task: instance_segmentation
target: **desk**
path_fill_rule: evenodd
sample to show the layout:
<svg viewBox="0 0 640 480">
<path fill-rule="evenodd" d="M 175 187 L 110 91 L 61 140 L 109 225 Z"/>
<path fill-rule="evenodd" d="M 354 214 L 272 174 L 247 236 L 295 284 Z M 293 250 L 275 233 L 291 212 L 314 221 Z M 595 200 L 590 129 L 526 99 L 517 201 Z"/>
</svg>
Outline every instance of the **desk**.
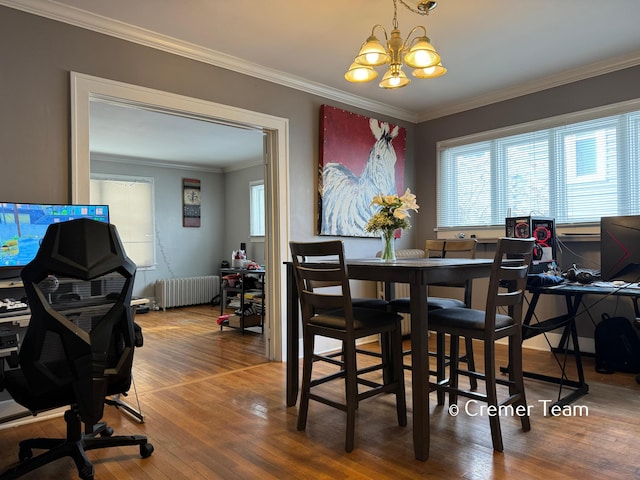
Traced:
<svg viewBox="0 0 640 480">
<path fill-rule="evenodd" d="M 428 319 L 426 297 L 428 284 L 456 281 L 490 276 L 493 259 L 439 259 L 412 258 L 399 259 L 394 262 L 383 262 L 378 259 L 346 259 L 349 277 L 353 279 L 386 282 L 387 292 L 392 295 L 391 283 L 407 283 L 410 287 L 410 295 L 412 370 L 413 431 L 414 451 L 416 459 L 424 461 L 428 459 L 430 430 L 429 423 L 429 379 L 428 356 Z M 298 347 L 299 335 L 298 296 L 294 276 L 293 265 L 289 262 L 287 266 L 287 406 L 296 405 L 299 377 L 299 356 Z"/>
<path fill-rule="evenodd" d="M 630 297 L 633 301 L 636 316 L 640 316 L 638 306 L 638 298 L 640 298 L 640 288 L 622 288 L 610 286 L 597 283 L 584 285 L 580 284 L 564 283 L 558 285 L 529 287 L 528 289 L 532 296 L 528 309 L 523 321 L 523 340 L 563 327 L 563 332 L 558 346 L 552 349 L 553 352 L 568 352 L 570 338 L 575 358 L 578 380 L 568 379 L 562 367 L 562 375 L 558 377 L 544 375 L 533 372 L 524 372 L 524 376 L 560 385 L 560 390 L 564 385 L 575 390 L 560 399 L 553 405 L 565 406 L 589 392 L 589 387 L 585 380 L 575 320 L 579 308 L 585 295 L 595 295 L 606 296 L 610 295 Z M 567 313 L 563 315 L 531 324 L 540 295 L 560 295 L 565 297 Z"/>
</svg>

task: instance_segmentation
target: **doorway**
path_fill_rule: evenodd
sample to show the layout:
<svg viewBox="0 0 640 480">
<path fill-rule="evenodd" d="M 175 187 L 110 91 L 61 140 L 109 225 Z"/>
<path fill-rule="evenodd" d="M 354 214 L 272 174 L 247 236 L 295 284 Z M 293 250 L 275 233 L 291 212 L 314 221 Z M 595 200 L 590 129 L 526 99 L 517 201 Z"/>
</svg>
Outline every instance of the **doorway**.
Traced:
<svg viewBox="0 0 640 480">
<path fill-rule="evenodd" d="M 265 252 L 267 299 L 267 322 L 265 327 L 267 359 L 280 361 L 285 360 L 284 347 L 284 306 L 286 302 L 286 293 L 283 261 L 287 258 L 289 206 L 288 195 L 288 120 L 202 100 L 71 72 L 72 200 L 75 204 L 89 201 L 90 176 L 89 126 L 90 106 L 91 99 L 102 99 L 164 112 L 249 128 L 261 129 L 264 133 L 266 212 Z"/>
</svg>

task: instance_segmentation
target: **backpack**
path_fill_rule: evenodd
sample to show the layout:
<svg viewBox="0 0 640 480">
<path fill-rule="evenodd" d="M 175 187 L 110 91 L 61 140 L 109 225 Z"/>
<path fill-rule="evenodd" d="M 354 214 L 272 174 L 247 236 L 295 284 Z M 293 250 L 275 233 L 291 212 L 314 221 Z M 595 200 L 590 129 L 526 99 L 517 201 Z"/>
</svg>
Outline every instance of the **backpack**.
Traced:
<svg viewBox="0 0 640 480">
<path fill-rule="evenodd" d="M 596 326 L 594 335 L 596 355 L 596 371 L 599 373 L 612 373 L 616 372 L 640 373 L 640 339 L 631 324 L 629 320 L 623 317 L 610 317 L 606 313 L 602 315 L 602 321 Z"/>
</svg>

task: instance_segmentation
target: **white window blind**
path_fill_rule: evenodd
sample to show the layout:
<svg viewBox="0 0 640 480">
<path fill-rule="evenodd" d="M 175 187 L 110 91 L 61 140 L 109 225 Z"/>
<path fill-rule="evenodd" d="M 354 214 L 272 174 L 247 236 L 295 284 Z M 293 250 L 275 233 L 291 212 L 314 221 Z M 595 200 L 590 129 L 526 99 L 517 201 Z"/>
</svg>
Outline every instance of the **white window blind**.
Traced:
<svg viewBox="0 0 640 480">
<path fill-rule="evenodd" d="M 255 237 L 265 236 L 265 200 L 264 181 L 258 181 L 256 182 L 250 182 L 249 188 L 250 192 L 250 236 Z"/>
<path fill-rule="evenodd" d="M 640 158 L 640 111 L 636 110 L 573 123 L 564 123 L 547 128 L 533 129 L 531 124 L 523 127 L 531 131 L 514 132 L 515 128 L 509 129 L 509 135 L 499 132 L 488 132 L 470 140 L 460 139 L 443 142 L 439 145 L 438 176 L 438 228 L 504 225 L 505 216 L 535 215 L 555 218 L 557 223 L 574 223 L 599 222 L 602 216 L 640 214 L 640 177 L 638 173 Z"/>
<path fill-rule="evenodd" d="M 138 268 L 155 266 L 155 258 L 154 209 L 153 207 L 154 189 L 153 178 L 142 177 L 106 176 L 92 174 L 90 185 L 90 197 L 91 203 L 109 205 L 110 221 L 116 227 L 127 254 L 136 264 Z"/>
</svg>

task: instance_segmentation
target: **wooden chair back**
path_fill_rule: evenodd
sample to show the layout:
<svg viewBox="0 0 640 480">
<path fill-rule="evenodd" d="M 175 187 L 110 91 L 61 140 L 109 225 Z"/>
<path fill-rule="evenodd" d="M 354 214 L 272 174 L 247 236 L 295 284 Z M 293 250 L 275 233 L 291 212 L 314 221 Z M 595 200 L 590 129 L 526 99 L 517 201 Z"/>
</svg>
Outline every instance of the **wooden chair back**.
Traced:
<svg viewBox="0 0 640 480">
<path fill-rule="evenodd" d="M 445 240 L 439 239 L 437 240 L 426 240 L 425 245 L 425 256 L 429 258 L 470 258 L 472 259 L 476 257 L 477 239 L 449 239 Z M 472 280 L 465 280 L 458 282 L 452 282 L 437 284 L 440 286 L 464 288 L 464 302 L 467 307 L 471 307 L 472 291 Z"/>
<path fill-rule="evenodd" d="M 343 309 L 347 330 L 353 329 L 353 315 L 350 288 L 347 268 L 344 259 L 344 249 L 342 241 L 328 241 L 324 242 L 290 242 L 290 247 L 293 259 L 294 270 L 301 308 L 303 327 L 317 312 L 335 309 Z"/>
<path fill-rule="evenodd" d="M 497 245 L 488 288 L 485 321 L 485 334 L 494 337 L 496 326 L 496 315 L 501 313 L 500 309 L 506 308 L 506 313 L 514 319 L 519 329 L 522 319 L 523 300 L 526 289 L 528 271 L 531 263 L 534 243 L 534 238 L 499 238 Z"/>
<path fill-rule="evenodd" d="M 444 254 L 445 244 L 445 240 L 439 240 L 427 239 L 425 242 L 425 246 L 424 250 L 426 258 L 443 258 L 445 253 Z"/>
</svg>

